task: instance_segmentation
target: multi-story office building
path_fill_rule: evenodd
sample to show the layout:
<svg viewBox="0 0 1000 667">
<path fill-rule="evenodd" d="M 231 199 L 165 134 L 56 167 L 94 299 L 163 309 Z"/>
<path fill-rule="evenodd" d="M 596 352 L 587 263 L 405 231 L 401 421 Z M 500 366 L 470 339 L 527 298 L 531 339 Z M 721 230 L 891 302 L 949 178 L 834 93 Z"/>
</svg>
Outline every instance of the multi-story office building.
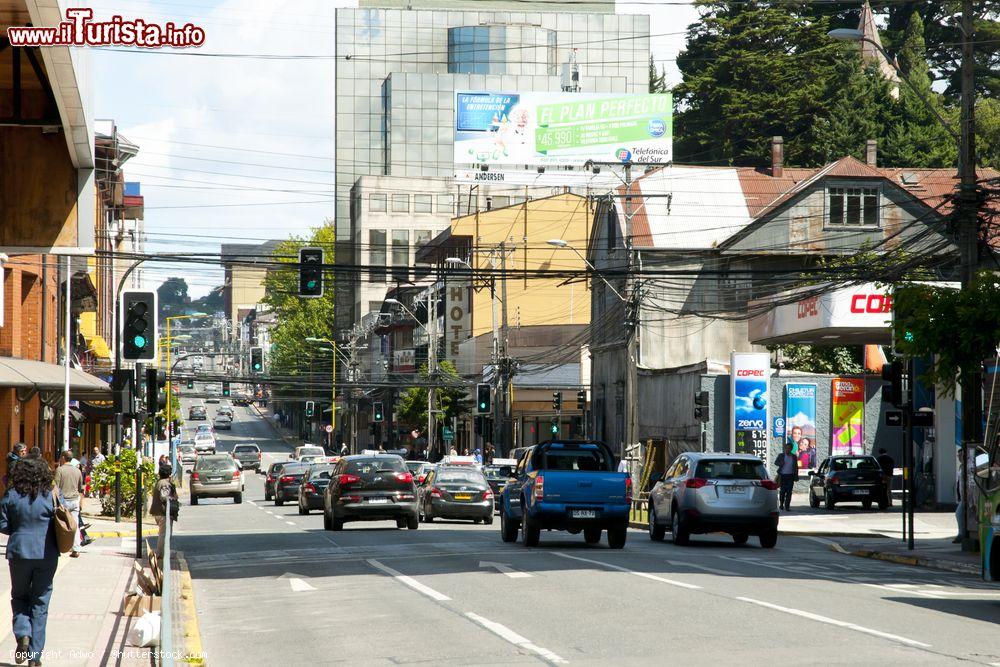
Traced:
<svg viewBox="0 0 1000 667">
<path fill-rule="evenodd" d="M 381 189 L 388 183 L 401 194 L 447 191 L 454 172 L 453 155 L 454 91 L 560 91 L 567 87 L 562 72 L 574 60 L 580 73 L 572 88 L 581 92 L 638 93 L 648 92 L 649 18 L 643 15 L 615 15 L 613 2 L 574 3 L 505 1 L 490 3 L 463 1 L 362 2 L 360 7 L 336 10 L 336 224 L 339 264 L 363 264 L 368 241 L 357 236 L 368 232 L 353 224 L 352 203 L 367 200 L 363 176 L 389 176 L 393 179 L 375 184 Z M 354 281 L 340 280 L 337 286 L 337 323 L 339 329 L 347 329 L 367 313 L 368 289 L 362 290 L 357 282 L 366 280 L 362 273 Z M 473 204 L 485 208 L 487 193 L 500 198 L 516 197 L 517 191 L 493 187 L 477 189 Z M 432 229 L 435 233 L 447 227 L 442 217 Z M 539 196 L 520 187 L 520 196 Z M 392 218 L 404 225 L 402 211 Z M 406 229 L 417 230 L 416 223 L 405 222 Z M 432 215 L 437 218 L 436 195 Z"/>
</svg>

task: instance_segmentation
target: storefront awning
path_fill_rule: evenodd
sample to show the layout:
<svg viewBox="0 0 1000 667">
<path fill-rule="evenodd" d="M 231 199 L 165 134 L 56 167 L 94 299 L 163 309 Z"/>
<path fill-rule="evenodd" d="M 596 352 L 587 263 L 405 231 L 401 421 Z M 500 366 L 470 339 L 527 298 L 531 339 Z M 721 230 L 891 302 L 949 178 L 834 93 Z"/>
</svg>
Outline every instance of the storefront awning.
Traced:
<svg viewBox="0 0 1000 667">
<path fill-rule="evenodd" d="M 749 320 L 749 338 L 751 343 L 761 345 L 783 344 L 790 343 L 828 345 L 887 344 L 891 342 L 890 330 L 892 299 L 887 286 L 867 283 L 859 285 L 821 291 L 823 287 L 812 287 L 780 293 L 767 298 L 751 301 L 749 308 L 760 313 Z"/>
<path fill-rule="evenodd" d="M 63 366 L 44 362 L 7 357 L 0 357 L 0 387 L 11 387 L 19 389 L 46 391 L 64 390 L 65 370 Z M 95 400 L 110 399 L 113 395 L 107 382 L 80 370 L 71 367 L 70 372 L 70 397 L 79 400 Z"/>
<path fill-rule="evenodd" d="M 97 359 L 111 361 L 110 347 L 103 337 L 97 334 L 96 317 L 96 312 L 90 311 L 80 313 L 80 332 L 86 341 L 88 352 Z"/>
</svg>

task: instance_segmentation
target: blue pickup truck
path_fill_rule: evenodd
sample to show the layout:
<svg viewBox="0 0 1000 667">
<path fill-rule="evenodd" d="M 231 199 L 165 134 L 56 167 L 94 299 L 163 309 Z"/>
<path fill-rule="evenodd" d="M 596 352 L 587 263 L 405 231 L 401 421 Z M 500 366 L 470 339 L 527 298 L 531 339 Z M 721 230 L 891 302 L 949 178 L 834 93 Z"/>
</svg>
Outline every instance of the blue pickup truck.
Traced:
<svg viewBox="0 0 1000 667">
<path fill-rule="evenodd" d="M 583 532 L 586 542 L 592 544 L 600 541 L 602 531 L 607 529 L 609 547 L 617 549 L 623 548 L 626 542 L 628 514 L 632 498 L 632 483 L 627 473 L 616 471 L 615 457 L 605 444 L 593 441 L 557 440 L 542 443 L 526 449 L 520 455 L 516 469 L 500 495 L 501 538 L 506 542 L 514 542 L 521 530 L 525 546 L 538 546 L 541 530 L 564 530 L 574 534 Z"/>
</svg>

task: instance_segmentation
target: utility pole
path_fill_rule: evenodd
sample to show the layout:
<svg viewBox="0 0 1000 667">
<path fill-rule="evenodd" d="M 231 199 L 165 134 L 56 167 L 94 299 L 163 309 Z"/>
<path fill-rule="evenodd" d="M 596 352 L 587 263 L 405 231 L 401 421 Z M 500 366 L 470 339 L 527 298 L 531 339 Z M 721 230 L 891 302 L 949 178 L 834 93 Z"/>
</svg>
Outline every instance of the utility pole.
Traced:
<svg viewBox="0 0 1000 667">
<path fill-rule="evenodd" d="M 508 451 L 513 445 L 511 434 L 512 429 L 511 418 L 510 392 L 511 372 L 511 360 L 509 354 L 508 303 L 506 265 L 507 251 L 505 242 L 501 241 L 500 245 L 501 263 L 501 328 L 500 389 L 502 396 L 499 402 L 501 406 L 500 440 Z"/>
<path fill-rule="evenodd" d="M 625 415 L 625 438 L 620 454 L 624 459 L 627 449 L 636 439 L 636 407 L 635 403 L 637 364 L 635 344 L 637 321 L 626 327 L 626 338 Z M 624 181 L 626 192 L 624 199 L 626 257 L 625 294 L 629 302 L 635 297 L 632 277 L 633 257 L 633 212 L 631 191 L 632 177 L 632 164 L 629 160 L 624 166 Z M 639 312 L 636 304 L 634 317 L 638 320 Z M 624 308 L 628 311 L 631 303 L 624 303 Z"/>
<path fill-rule="evenodd" d="M 973 0 L 963 0 L 961 22 L 962 39 L 960 136 L 961 144 L 959 169 L 960 189 L 957 209 L 955 213 L 958 230 L 962 289 L 970 289 L 978 268 L 978 191 L 976 169 L 975 124 L 975 66 L 974 51 Z M 976 539 L 970 532 L 970 484 L 967 461 L 982 438 L 981 426 L 982 416 L 981 373 L 963 373 L 961 377 L 962 427 L 963 454 L 960 458 L 963 468 L 961 472 L 962 488 L 961 493 L 964 503 L 962 518 L 962 550 L 974 551 Z"/>
<path fill-rule="evenodd" d="M 436 306 L 436 301 L 434 297 L 434 288 L 430 287 L 427 294 L 427 325 L 426 329 L 428 336 L 428 377 L 431 381 L 428 386 L 427 399 L 427 432 L 428 452 L 432 452 L 434 448 L 434 437 L 435 433 L 434 422 L 434 413 L 435 391 L 433 384 L 437 369 L 436 348 Z"/>
</svg>

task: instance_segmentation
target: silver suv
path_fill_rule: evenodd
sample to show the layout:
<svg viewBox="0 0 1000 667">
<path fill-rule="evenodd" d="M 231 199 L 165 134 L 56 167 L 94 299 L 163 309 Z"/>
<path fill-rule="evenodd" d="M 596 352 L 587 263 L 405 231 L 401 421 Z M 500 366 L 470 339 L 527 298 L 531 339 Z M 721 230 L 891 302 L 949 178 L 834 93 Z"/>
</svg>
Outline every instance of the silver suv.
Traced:
<svg viewBox="0 0 1000 667">
<path fill-rule="evenodd" d="M 648 508 L 648 527 L 651 540 L 661 541 L 669 525 L 673 540 L 676 545 L 688 544 L 690 534 L 717 532 L 728 532 L 737 544 L 745 544 L 750 534 L 758 536 L 762 548 L 773 548 L 777 540 L 778 514 L 777 484 L 768 477 L 767 468 L 759 458 L 749 455 L 718 453 L 686 453 L 677 458 L 650 492 Z"/>
<path fill-rule="evenodd" d="M 244 479 L 236 462 L 231 456 L 224 454 L 211 454 L 198 457 L 190 476 L 191 505 L 197 505 L 200 498 L 213 497 L 232 497 L 237 504 L 242 503 L 244 488 Z"/>
</svg>

